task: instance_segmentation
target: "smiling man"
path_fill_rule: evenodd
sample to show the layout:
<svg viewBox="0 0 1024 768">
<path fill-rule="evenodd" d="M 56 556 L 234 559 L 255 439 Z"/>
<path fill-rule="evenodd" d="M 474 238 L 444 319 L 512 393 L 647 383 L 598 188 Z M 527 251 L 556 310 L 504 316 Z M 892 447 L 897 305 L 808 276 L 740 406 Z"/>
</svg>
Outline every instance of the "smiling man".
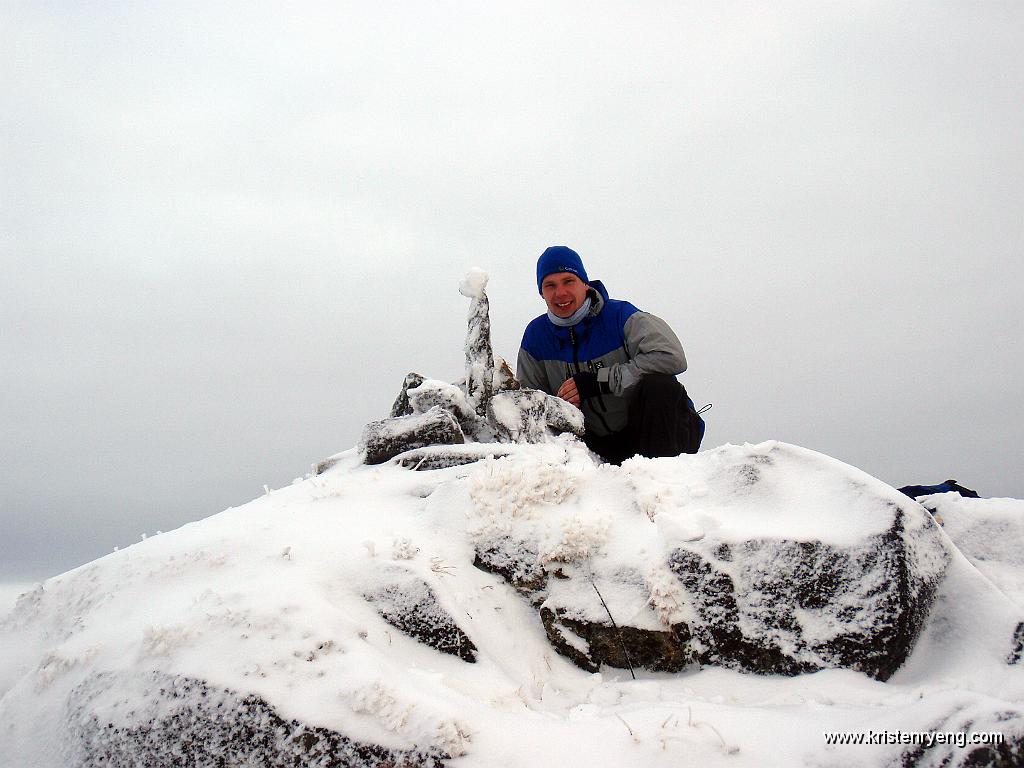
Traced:
<svg viewBox="0 0 1024 768">
<path fill-rule="evenodd" d="M 584 415 L 587 446 L 615 465 L 636 454 L 651 457 L 697 452 L 705 426 L 676 375 L 686 370 L 687 364 L 680 341 L 666 322 L 625 301 L 610 299 L 602 282 L 589 280 L 579 254 L 565 246 L 551 246 L 540 257 L 537 264 L 537 287 L 547 306 L 547 313 L 534 319 L 526 329 L 518 356 L 517 377 L 523 386 L 543 390 L 580 408 Z"/>
</svg>

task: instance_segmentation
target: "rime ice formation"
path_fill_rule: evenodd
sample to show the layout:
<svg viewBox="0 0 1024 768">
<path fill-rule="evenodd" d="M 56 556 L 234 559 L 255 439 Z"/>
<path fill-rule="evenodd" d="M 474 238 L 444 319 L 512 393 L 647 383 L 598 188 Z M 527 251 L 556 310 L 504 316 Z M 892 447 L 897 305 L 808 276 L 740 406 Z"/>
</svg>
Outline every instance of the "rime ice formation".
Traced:
<svg viewBox="0 0 1024 768">
<path fill-rule="evenodd" d="M 464 380 L 459 385 L 426 378 L 415 372 L 407 375 L 389 417 L 366 425 L 359 446 L 365 451 L 367 463 L 382 463 L 408 451 L 431 445 L 446 445 L 470 442 L 538 443 L 546 441 L 554 434 L 566 432 L 583 435 L 583 419 L 580 411 L 564 401 L 537 390 L 522 389 L 507 363 L 494 355 L 490 336 L 489 303 L 485 290 L 489 278 L 486 273 L 474 267 L 460 284 L 460 292 L 470 299 L 465 345 L 466 367 Z M 468 455 L 463 451 L 457 457 L 463 459 Z"/>
</svg>

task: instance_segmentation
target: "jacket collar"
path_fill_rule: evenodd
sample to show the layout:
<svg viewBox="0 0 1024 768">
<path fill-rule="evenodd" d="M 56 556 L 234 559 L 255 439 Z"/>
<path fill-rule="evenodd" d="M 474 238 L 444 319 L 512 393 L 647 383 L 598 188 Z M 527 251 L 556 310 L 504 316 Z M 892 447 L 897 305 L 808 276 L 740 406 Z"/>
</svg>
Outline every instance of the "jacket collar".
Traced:
<svg viewBox="0 0 1024 768">
<path fill-rule="evenodd" d="M 588 295 L 592 298 L 592 309 L 590 315 L 595 316 L 601 312 L 609 298 L 607 290 L 600 280 L 594 280 L 589 283 Z"/>
</svg>

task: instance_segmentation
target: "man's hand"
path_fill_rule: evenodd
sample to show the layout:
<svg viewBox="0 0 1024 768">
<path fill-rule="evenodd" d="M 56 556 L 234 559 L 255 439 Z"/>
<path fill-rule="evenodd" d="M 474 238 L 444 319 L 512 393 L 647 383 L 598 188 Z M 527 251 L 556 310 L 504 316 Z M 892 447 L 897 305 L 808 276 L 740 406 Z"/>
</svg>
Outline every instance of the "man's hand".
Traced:
<svg viewBox="0 0 1024 768">
<path fill-rule="evenodd" d="M 599 396 L 601 392 L 601 387 L 594 372 L 590 371 L 577 372 L 574 377 L 565 381 L 558 390 L 558 397 L 580 408 L 581 400 Z M 607 384 L 604 391 L 608 391 Z"/>
<path fill-rule="evenodd" d="M 558 397 L 579 408 L 581 400 L 576 383 L 573 378 L 569 378 L 561 385 L 557 393 Z"/>
</svg>

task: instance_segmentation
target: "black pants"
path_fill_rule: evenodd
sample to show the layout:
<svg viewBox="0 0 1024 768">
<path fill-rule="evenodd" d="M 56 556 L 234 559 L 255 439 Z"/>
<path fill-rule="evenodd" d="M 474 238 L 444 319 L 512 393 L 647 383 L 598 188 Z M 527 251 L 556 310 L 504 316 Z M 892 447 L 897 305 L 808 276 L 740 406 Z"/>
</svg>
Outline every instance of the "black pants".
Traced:
<svg viewBox="0 0 1024 768">
<path fill-rule="evenodd" d="M 617 464 L 635 455 L 650 457 L 676 456 L 682 453 L 697 453 L 704 434 L 705 425 L 683 387 L 675 377 L 667 374 L 647 374 L 629 392 L 630 399 L 627 426 L 622 431 L 602 436 L 585 433 L 584 440 L 589 448 L 610 463 Z"/>
</svg>

